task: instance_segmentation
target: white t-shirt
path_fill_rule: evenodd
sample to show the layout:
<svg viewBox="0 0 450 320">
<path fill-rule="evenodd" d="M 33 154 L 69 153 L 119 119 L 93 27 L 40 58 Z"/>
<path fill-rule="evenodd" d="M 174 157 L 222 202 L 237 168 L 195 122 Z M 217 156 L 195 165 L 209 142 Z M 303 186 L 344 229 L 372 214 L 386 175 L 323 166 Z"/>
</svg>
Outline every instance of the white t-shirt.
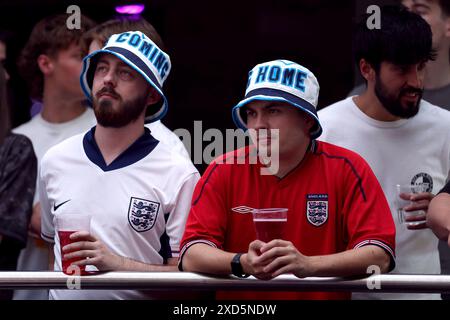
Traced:
<svg viewBox="0 0 450 320">
<path fill-rule="evenodd" d="M 428 191 L 435 194 L 444 186 L 450 171 L 450 112 L 422 100 L 418 114 L 412 118 L 389 122 L 378 121 L 368 116 L 359 109 L 351 97 L 319 110 L 319 118 L 324 131 L 319 139 L 350 149 L 360 154 L 369 164 L 380 182 L 390 206 L 396 226 L 396 267 L 391 273 L 406 274 L 440 274 L 439 256 L 437 248 L 438 240 L 430 229 L 416 230 L 408 230 L 405 225 L 399 222 L 395 204 L 396 190 L 396 184 L 415 184 L 428 183 Z M 386 293 L 355 293 L 352 298 L 389 299 L 439 299 L 439 295 L 426 294 Z"/>
<path fill-rule="evenodd" d="M 184 145 L 177 135 L 172 131 L 165 126 L 160 120 L 144 125 L 149 128 L 153 137 L 172 148 L 175 152 L 190 160 L 189 154 Z"/>
<path fill-rule="evenodd" d="M 149 130 L 110 164 L 106 165 L 95 141 L 94 128 L 85 134 L 75 136 L 52 148 L 47 152 L 42 161 L 39 182 L 42 213 L 42 238 L 50 242 L 54 242 L 55 270 L 61 270 L 61 259 L 59 237 L 54 228 L 55 217 L 60 214 L 81 212 L 91 214 L 91 233 L 104 243 L 115 254 L 149 264 L 162 264 L 165 258 L 179 257 L 179 245 L 191 203 L 192 193 L 199 178 L 199 174 L 192 162 L 157 140 L 150 134 Z M 50 299 L 151 299 L 151 293 L 133 290 L 50 290 Z"/>
<path fill-rule="evenodd" d="M 40 113 L 28 122 L 14 129 L 13 132 L 25 135 L 31 140 L 39 165 L 42 158 L 45 153 L 51 147 L 74 135 L 87 131 L 97 123 L 92 109 L 88 108 L 83 114 L 76 118 L 70 121 L 62 123 L 51 123 L 43 119 Z M 48 252 L 46 244 L 41 240 L 28 237 L 27 246 L 21 251 L 18 262 L 17 270 L 24 271 L 37 271 L 48 270 Z M 14 300 L 48 300 L 48 290 L 15 290 L 14 295 Z M 36 189 L 34 200 L 34 204 L 39 203 L 38 194 L 38 189 Z"/>
</svg>

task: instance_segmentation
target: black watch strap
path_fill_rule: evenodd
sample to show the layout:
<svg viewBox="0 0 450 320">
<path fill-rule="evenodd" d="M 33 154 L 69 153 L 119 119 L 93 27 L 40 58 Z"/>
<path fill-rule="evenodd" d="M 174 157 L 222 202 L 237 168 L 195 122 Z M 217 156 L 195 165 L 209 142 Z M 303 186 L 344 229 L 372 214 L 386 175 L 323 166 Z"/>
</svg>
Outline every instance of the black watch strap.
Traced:
<svg viewBox="0 0 450 320">
<path fill-rule="evenodd" d="M 237 253 L 233 258 L 231 262 L 231 266 L 232 274 L 236 276 L 241 278 L 245 278 L 249 277 L 249 275 L 244 273 L 243 270 L 240 260 L 241 257 L 243 253 Z"/>
</svg>

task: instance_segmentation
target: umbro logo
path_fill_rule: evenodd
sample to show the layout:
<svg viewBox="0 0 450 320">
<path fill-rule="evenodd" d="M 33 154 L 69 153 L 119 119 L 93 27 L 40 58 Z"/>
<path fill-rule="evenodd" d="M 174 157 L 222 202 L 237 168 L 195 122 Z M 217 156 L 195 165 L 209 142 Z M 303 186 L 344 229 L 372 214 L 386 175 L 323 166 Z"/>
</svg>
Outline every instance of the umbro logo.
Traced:
<svg viewBox="0 0 450 320">
<path fill-rule="evenodd" d="M 72 200 L 70 199 L 68 200 L 67 200 L 57 205 L 56 206 L 56 202 L 55 202 L 53 207 L 53 211 L 55 211 L 60 207 L 66 203 Z"/>
<path fill-rule="evenodd" d="M 237 206 L 239 207 L 235 207 L 231 209 L 233 211 L 237 213 L 244 214 L 252 213 L 254 209 L 255 208 L 253 208 L 246 206 Z"/>
</svg>

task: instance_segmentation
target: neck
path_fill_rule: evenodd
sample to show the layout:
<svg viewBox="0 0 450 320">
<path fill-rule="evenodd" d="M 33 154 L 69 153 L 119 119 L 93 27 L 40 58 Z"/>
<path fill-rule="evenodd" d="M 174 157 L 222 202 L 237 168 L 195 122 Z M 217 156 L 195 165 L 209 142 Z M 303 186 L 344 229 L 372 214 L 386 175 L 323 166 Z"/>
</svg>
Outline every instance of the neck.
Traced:
<svg viewBox="0 0 450 320">
<path fill-rule="evenodd" d="M 393 115 L 387 111 L 379 100 L 375 93 L 374 84 L 368 83 L 366 91 L 362 94 L 358 96 L 352 98 L 354 102 L 361 111 L 371 118 L 380 121 L 395 121 L 401 119 L 401 118 Z"/>
<path fill-rule="evenodd" d="M 425 78 L 424 80 L 425 88 L 430 90 L 434 89 L 438 89 L 450 84 L 450 67 L 449 54 L 450 46 L 444 46 L 438 51 L 437 55 L 436 60 L 428 62 L 426 66 Z"/>
<path fill-rule="evenodd" d="M 82 97 L 71 98 L 66 95 L 62 94 L 59 90 L 53 90 L 50 84 L 45 83 L 44 87 L 43 102 L 43 108 L 41 114 L 44 120 L 53 123 L 62 123 L 70 121 L 80 116 L 86 110 L 86 106 L 84 106 Z"/>
<path fill-rule="evenodd" d="M 100 125 L 97 125 L 94 137 L 106 164 L 108 165 L 130 146 L 140 137 L 144 134 L 144 119 L 143 117 L 123 127 L 119 128 L 104 127 Z"/>
<path fill-rule="evenodd" d="M 284 177 L 298 166 L 302 162 L 306 155 L 311 139 L 305 139 L 298 148 L 296 148 L 290 152 L 280 153 L 278 156 L 277 163 L 275 163 L 275 160 L 271 159 L 263 162 L 268 163 L 267 170 L 272 174 L 276 176 L 280 179 Z"/>
</svg>

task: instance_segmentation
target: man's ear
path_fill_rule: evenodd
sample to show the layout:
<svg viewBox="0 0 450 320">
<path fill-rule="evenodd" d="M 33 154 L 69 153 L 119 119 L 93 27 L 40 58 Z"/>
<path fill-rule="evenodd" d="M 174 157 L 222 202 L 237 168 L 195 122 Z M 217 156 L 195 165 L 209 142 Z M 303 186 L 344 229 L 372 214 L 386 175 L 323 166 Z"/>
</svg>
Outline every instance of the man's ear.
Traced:
<svg viewBox="0 0 450 320">
<path fill-rule="evenodd" d="M 158 103 L 162 98 L 160 94 L 158 92 L 154 87 L 150 86 L 149 93 L 147 98 L 147 102 L 146 105 L 152 105 Z"/>
<path fill-rule="evenodd" d="M 42 54 L 38 56 L 37 61 L 38 67 L 45 77 L 46 76 L 50 75 L 53 71 L 54 69 L 54 65 L 51 58 L 48 55 Z"/>
<path fill-rule="evenodd" d="M 307 131 L 310 132 L 312 132 L 311 131 L 315 125 L 316 124 L 314 119 L 310 116 L 304 113 L 304 116 L 303 116 L 306 126 Z"/>
<path fill-rule="evenodd" d="M 374 69 L 371 64 L 364 59 L 361 59 L 359 63 L 359 66 L 361 74 L 367 82 L 368 81 L 374 81 L 376 76 L 375 70 Z"/>
</svg>

